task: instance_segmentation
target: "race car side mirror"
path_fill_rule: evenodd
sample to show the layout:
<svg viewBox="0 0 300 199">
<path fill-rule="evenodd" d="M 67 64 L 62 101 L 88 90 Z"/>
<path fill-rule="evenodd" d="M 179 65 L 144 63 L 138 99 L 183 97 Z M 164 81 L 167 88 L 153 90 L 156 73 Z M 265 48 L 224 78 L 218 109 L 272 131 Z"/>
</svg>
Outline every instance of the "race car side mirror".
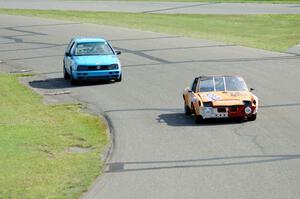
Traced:
<svg viewBox="0 0 300 199">
<path fill-rule="evenodd" d="M 250 88 L 250 92 L 254 91 L 255 89 L 254 88 Z"/>
<path fill-rule="evenodd" d="M 66 51 L 65 56 L 71 56 L 69 52 L 67 52 Z"/>
<path fill-rule="evenodd" d="M 190 93 L 193 91 L 189 88 L 187 88 L 187 91 Z"/>
<path fill-rule="evenodd" d="M 115 51 L 117 55 L 120 55 L 121 53 L 121 51 Z"/>
</svg>

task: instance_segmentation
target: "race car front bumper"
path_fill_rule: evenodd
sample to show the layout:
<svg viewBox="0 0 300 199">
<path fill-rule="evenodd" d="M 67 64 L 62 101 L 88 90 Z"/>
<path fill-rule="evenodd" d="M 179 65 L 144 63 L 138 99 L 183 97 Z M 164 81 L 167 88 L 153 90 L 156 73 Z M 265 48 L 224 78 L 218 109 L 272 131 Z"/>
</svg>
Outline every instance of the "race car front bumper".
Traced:
<svg viewBox="0 0 300 199">
<path fill-rule="evenodd" d="M 243 118 L 248 117 L 254 114 L 256 114 L 256 110 L 257 111 L 255 106 L 230 106 L 226 107 L 220 106 L 222 107 L 202 107 L 202 109 L 200 112 L 201 116 L 205 119 L 212 118 Z"/>
</svg>

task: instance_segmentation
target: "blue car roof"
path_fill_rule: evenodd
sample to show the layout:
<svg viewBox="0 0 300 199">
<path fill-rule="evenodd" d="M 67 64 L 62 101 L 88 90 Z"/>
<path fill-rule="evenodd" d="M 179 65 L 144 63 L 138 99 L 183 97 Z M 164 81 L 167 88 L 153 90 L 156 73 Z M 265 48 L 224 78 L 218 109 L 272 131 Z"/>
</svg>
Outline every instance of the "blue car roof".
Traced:
<svg viewBox="0 0 300 199">
<path fill-rule="evenodd" d="M 75 41 L 79 43 L 94 42 L 105 42 L 106 40 L 102 38 L 98 37 L 97 38 L 95 37 L 77 37 L 73 39 L 75 40 Z"/>
</svg>

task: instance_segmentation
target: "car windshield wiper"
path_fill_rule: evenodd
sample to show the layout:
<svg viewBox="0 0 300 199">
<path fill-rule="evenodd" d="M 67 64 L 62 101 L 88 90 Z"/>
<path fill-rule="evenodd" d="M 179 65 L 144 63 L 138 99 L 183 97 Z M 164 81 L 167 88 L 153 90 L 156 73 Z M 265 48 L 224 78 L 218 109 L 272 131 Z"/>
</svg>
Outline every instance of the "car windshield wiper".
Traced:
<svg viewBox="0 0 300 199">
<path fill-rule="evenodd" d="M 101 54 L 91 54 L 94 55 L 114 55 L 112 54 L 103 53 Z"/>
<path fill-rule="evenodd" d="M 82 54 L 80 55 L 73 55 L 76 56 L 90 56 L 103 55 L 114 55 L 112 54 Z"/>
</svg>

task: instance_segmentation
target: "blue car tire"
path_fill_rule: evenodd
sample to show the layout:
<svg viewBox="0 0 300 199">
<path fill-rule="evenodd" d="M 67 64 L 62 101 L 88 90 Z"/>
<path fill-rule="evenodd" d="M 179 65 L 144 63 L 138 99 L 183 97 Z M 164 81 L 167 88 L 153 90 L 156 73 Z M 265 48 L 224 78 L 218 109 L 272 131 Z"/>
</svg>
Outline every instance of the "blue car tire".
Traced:
<svg viewBox="0 0 300 199">
<path fill-rule="evenodd" d="M 118 79 L 115 79 L 115 82 L 121 82 L 122 80 L 122 73 Z"/>
<path fill-rule="evenodd" d="M 78 84 L 78 80 L 74 79 L 72 74 L 72 70 L 70 73 L 71 73 L 70 76 L 71 84 L 73 85 L 77 85 Z"/>
<path fill-rule="evenodd" d="M 64 79 L 70 79 L 70 74 L 66 71 L 65 64 L 63 67 L 63 75 Z"/>
</svg>

